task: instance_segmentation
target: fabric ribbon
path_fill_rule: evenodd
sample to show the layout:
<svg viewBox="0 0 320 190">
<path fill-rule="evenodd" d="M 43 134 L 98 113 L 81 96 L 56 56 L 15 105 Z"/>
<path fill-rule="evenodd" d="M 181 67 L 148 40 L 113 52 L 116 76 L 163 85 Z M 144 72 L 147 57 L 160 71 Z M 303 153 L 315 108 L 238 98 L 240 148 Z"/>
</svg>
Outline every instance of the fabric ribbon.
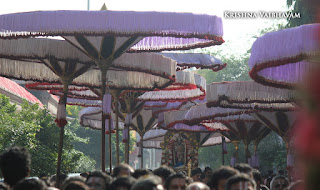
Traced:
<svg viewBox="0 0 320 190">
<path fill-rule="evenodd" d="M 57 117 L 55 121 L 57 123 L 58 127 L 63 127 L 67 124 L 66 117 L 66 106 L 59 103 L 58 105 L 57 112 Z"/>
</svg>

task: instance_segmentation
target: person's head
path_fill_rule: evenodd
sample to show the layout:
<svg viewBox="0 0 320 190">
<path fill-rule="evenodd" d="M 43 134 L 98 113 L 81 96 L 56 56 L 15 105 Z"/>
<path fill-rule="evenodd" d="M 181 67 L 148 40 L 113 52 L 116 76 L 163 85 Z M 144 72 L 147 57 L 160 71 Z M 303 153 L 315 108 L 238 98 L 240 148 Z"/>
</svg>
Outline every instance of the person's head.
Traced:
<svg viewBox="0 0 320 190">
<path fill-rule="evenodd" d="M 201 176 L 202 172 L 200 168 L 195 168 L 197 169 L 193 169 L 191 172 L 191 178 L 192 178 L 194 182 L 201 182 Z"/>
<path fill-rule="evenodd" d="M 97 190 L 103 190 L 108 189 L 108 187 L 111 182 L 112 178 L 104 172 L 100 171 L 92 171 L 94 172 L 90 172 L 87 178 L 85 183 L 92 189 Z"/>
<path fill-rule="evenodd" d="M 63 183 L 64 183 L 64 182 L 68 177 L 68 175 L 64 174 L 60 174 L 59 177 L 59 183 L 60 184 L 56 185 L 56 177 L 57 177 L 56 175 L 52 175 L 49 181 L 49 182 L 51 186 L 55 186 L 59 188 L 61 188 Z"/>
<path fill-rule="evenodd" d="M 180 173 L 176 173 L 178 174 L 173 174 L 168 177 L 165 183 L 165 189 L 168 190 L 184 190 L 186 187 L 187 186 L 186 181 L 186 176 Z"/>
<path fill-rule="evenodd" d="M 131 176 L 131 175 L 134 171 L 134 170 L 130 165 L 123 163 L 121 163 L 115 167 L 113 171 L 113 177 L 126 176 Z"/>
<path fill-rule="evenodd" d="M 30 179 L 23 179 L 13 186 L 13 190 L 45 190 L 47 189 L 47 185 L 41 180 L 32 178 Z"/>
<path fill-rule="evenodd" d="M 259 170 L 255 169 L 252 170 L 253 177 L 256 183 L 257 187 L 257 189 L 260 189 L 260 185 L 262 182 L 261 174 L 260 174 Z"/>
<path fill-rule="evenodd" d="M 72 181 L 68 181 L 67 183 L 67 181 L 63 184 L 62 189 L 63 190 L 90 190 L 89 186 L 87 186 L 83 181 L 79 181 L 76 180 Z"/>
<path fill-rule="evenodd" d="M 202 173 L 204 173 L 206 178 L 211 177 L 211 176 L 213 172 L 213 170 L 209 167 L 205 167 L 204 172 Z"/>
<path fill-rule="evenodd" d="M 279 175 L 275 176 L 272 180 L 270 184 L 270 190 L 283 190 L 289 186 L 289 182 L 287 178 L 284 176 Z"/>
<path fill-rule="evenodd" d="M 161 178 L 158 176 L 157 176 L 151 175 L 153 176 L 141 177 L 131 188 L 131 190 L 161 190 L 165 189 L 163 187 Z"/>
<path fill-rule="evenodd" d="M 233 176 L 227 180 L 226 185 L 226 190 L 238 190 L 242 189 L 247 190 L 254 190 L 256 189 L 256 185 L 255 181 L 246 174 L 242 173 Z"/>
<path fill-rule="evenodd" d="M 17 182 L 23 179 L 28 176 L 29 176 L 30 171 L 31 159 L 30 153 L 28 152 L 26 148 L 20 147 L 10 147 L 5 150 L 0 156 L 0 167 L 2 174 L 4 178 L 4 182 L 11 186 L 15 185 Z"/>
<path fill-rule="evenodd" d="M 165 165 L 163 165 L 153 171 L 153 174 L 157 176 L 161 177 L 162 181 L 163 186 L 164 185 L 166 180 L 170 175 L 175 173 L 173 169 Z"/>
<path fill-rule="evenodd" d="M 110 189 L 115 190 L 130 190 L 132 186 L 136 183 L 137 179 L 134 178 L 130 176 L 122 176 L 117 178 L 111 183 L 110 188 Z"/>
<path fill-rule="evenodd" d="M 149 175 L 153 175 L 153 174 L 150 170 L 144 169 L 136 169 L 132 175 L 131 176 L 137 179 L 138 179 L 142 176 Z"/>
<path fill-rule="evenodd" d="M 225 188 L 225 184 L 228 178 L 229 178 L 237 174 L 239 174 L 239 171 L 231 167 L 227 166 L 221 166 L 221 167 L 214 171 L 212 174 L 211 178 L 207 184 L 211 189 L 218 190 L 224 190 Z"/>
<path fill-rule="evenodd" d="M 201 182 L 194 182 L 190 184 L 186 187 L 186 190 L 210 190 L 209 186 L 208 186 L 205 184 Z"/>
<path fill-rule="evenodd" d="M 86 179 L 80 176 L 74 176 L 70 177 L 67 177 L 64 181 L 62 185 L 62 187 L 63 187 L 70 183 L 74 181 L 79 181 L 85 183 Z"/>
<path fill-rule="evenodd" d="M 248 174 L 253 180 L 252 168 L 249 164 L 245 163 L 238 163 L 240 164 L 236 164 L 234 168 L 238 170 L 240 173 L 243 173 Z"/>
</svg>

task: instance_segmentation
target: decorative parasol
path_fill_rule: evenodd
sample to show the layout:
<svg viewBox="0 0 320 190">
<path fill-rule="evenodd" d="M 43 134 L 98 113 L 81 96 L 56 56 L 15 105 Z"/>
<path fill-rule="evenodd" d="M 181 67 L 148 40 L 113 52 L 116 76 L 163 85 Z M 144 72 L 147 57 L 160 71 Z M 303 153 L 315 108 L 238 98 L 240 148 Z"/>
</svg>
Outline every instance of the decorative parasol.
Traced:
<svg viewBox="0 0 320 190">
<path fill-rule="evenodd" d="M 253 117 L 278 134 L 283 139 L 286 144 L 288 152 L 288 157 L 293 157 L 289 153 L 291 151 L 289 147 L 291 129 L 296 119 L 292 116 L 299 108 L 293 104 L 296 102 L 297 91 L 264 86 L 253 81 L 243 81 L 241 82 L 233 82 L 213 83 L 207 86 L 208 89 L 207 96 L 208 101 L 207 106 L 216 106 L 228 108 L 234 108 L 253 109 L 257 111 L 250 113 Z M 258 139 L 254 140 L 255 148 L 255 152 L 258 144 Z M 279 120 L 280 123 L 276 122 Z"/>
<path fill-rule="evenodd" d="M 235 146 L 235 152 L 231 161 L 231 165 L 233 165 L 239 161 L 238 155 L 237 150 L 238 152 L 238 146 L 241 139 L 245 146 L 246 162 L 250 164 L 251 166 L 255 167 L 259 167 L 259 162 L 257 154 L 257 147 L 261 140 L 271 132 L 271 130 L 265 126 L 253 117 L 247 114 L 243 114 L 239 115 L 235 115 L 224 117 L 218 117 L 209 122 L 219 122 L 224 124 L 230 131 L 225 132 L 221 132 L 221 134 L 229 138 Z M 248 148 L 251 141 L 254 141 L 254 150 L 255 152 L 252 158 Z"/>
<path fill-rule="evenodd" d="M 13 59 L 34 61 L 38 62 L 30 62 L 3 60 L 0 64 L 1 70 L 1 74 L 9 77 L 27 80 L 43 81 L 48 82 L 54 82 L 50 84 L 39 85 L 42 83 L 37 83 L 27 84 L 26 86 L 32 89 L 42 90 L 63 88 L 63 92 L 60 105 L 58 109 L 58 124 L 61 128 L 61 139 L 63 136 L 63 128 L 66 123 L 65 116 L 65 112 L 66 94 L 69 88 L 69 84 L 85 85 L 96 87 L 100 85 L 100 71 L 94 68 L 93 61 L 81 53 L 74 47 L 63 41 L 44 39 L 20 39 L 15 41 L 1 40 L 7 48 L 1 48 L 2 57 Z M 108 77 L 114 81 L 113 86 L 132 89 L 153 89 L 157 87 L 166 86 L 171 83 L 174 79 L 169 76 L 175 73 L 175 61 L 156 54 L 144 54 L 127 54 L 115 62 L 114 70 L 108 73 Z M 118 70 L 128 67 L 132 70 L 142 70 L 147 73 L 133 71 Z M 140 62 L 144 62 L 148 69 L 139 67 Z M 161 64 L 157 72 L 155 68 L 154 64 Z M 22 49 L 19 44 L 23 47 L 30 45 L 30 49 Z M 64 47 L 69 47 L 67 51 L 60 51 Z M 40 53 L 35 47 L 39 47 L 43 50 Z M 60 81 L 63 85 L 54 84 Z M 10 57 L 13 53 L 17 57 Z M 76 89 L 72 85 L 69 89 Z M 86 70 L 93 68 L 90 72 Z M 60 140 L 61 144 L 62 147 L 62 140 Z M 33 49 L 31 45 L 35 46 Z M 75 77 L 76 79 L 72 82 Z"/>
<path fill-rule="evenodd" d="M 211 108 L 207 108 L 206 104 L 198 104 L 200 105 L 192 106 L 189 110 L 185 110 L 173 111 L 164 113 L 164 125 L 167 129 L 173 126 L 177 123 L 184 123 L 188 125 L 193 125 L 198 124 L 202 122 L 205 123 L 209 123 L 203 121 L 210 121 L 215 119 L 215 117 L 224 117 L 234 115 L 238 115 L 246 113 L 255 112 L 254 110 L 237 109 L 227 108 L 221 108 L 217 107 Z"/>
<path fill-rule="evenodd" d="M 272 111 L 273 110 L 292 110 L 297 108 L 291 103 L 296 102 L 296 92 L 292 90 L 282 89 L 272 87 L 264 86 L 260 84 L 253 81 L 239 81 L 235 82 L 222 82 L 212 83 L 207 85 L 207 107 L 217 107 L 249 109 L 266 110 Z"/>
<path fill-rule="evenodd" d="M 164 137 L 168 131 L 169 130 L 159 129 L 152 129 L 145 133 L 143 141 L 144 147 L 145 148 L 163 149 L 162 148 L 160 144 L 164 141 Z M 204 136 L 208 134 L 209 133 L 203 133 L 203 135 L 200 135 L 204 141 L 204 143 L 201 143 L 201 147 L 205 147 L 218 145 L 222 143 L 221 137 L 220 137 L 219 133 L 211 133 L 211 136 L 207 139 L 203 138 Z M 139 145 L 141 143 L 141 139 L 137 140 Z M 230 140 L 226 138 L 226 142 L 230 142 Z"/>
<path fill-rule="evenodd" d="M 177 71 L 182 70 L 189 69 L 192 67 L 194 67 L 198 69 L 210 69 L 213 71 L 217 71 L 221 70 L 225 68 L 227 64 L 222 62 L 222 61 L 212 56 L 207 54 L 195 53 L 169 53 L 165 52 L 167 53 L 158 53 L 160 54 L 173 59 L 177 61 Z"/>
<path fill-rule="evenodd" d="M 220 18 L 215 16 L 199 15 L 184 13 L 131 12 L 111 11 L 38 11 L 32 12 L 9 14 L 0 16 L 0 25 L 1 31 L 0 38 L 13 39 L 25 37 L 46 36 L 61 36 L 93 60 L 101 71 L 101 86 L 102 102 L 104 97 L 106 89 L 106 75 L 107 71 L 115 59 L 119 58 L 123 53 L 131 47 L 131 51 L 155 51 L 179 49 L 187 49 L 214 45 L 222 43 L 222 22 Z M 107 112 L 102 115 L 102 141 L 104 141 L 104 124 Z M 104 172 L 104 154 L 102 154 L 102 169 Z M 104 146 L 102 146 L 102 152 L 104 152 Z"/>
<path fill-rule="evenodd" d="M 190 72 L 184 71 L 178 71 L 176 75 L 176 82 L 164 89 L 147 92 L 137 98 L 138 100 L 143 101 L 165 101 L 169 102 L 184 101 L 182 102 L 189 101 L 199 99 L 203 99 L 205 96 L 206 84 L 206 80 L 201 76 Z"/>
<path fill-rule="evenodd" d="M 264 85 L 292 89 L 297 83 L 301 82 L 308 70 L 312 69 L 312 58 L 319 53 L 319 46 L 316 33 L 320 26 L 319 24 L 311 24 L 307 25 L 303 25 L 295 28 L 291 28 L 265 34 L 257 39 L 254 43 L 251 50 L 251 55 L 249 61 L 249 65 L 251 69 L 250 75 L 255 81 Z"/>
<path fill-rule="evenodd" d="M 287 150 L 287 165 L 288 167 L 292 167 L 294 163 L 293 162 L 293 151 L 291 146 L 292 134 L 292 130 L 297 118 L 298 111 L 272 111 L 274 112 L 266 111 L 258 111 L 260 112 L 251 113 L 251 115 L 272 130 L 278 135 L 282 138 L 285 143 Z"/>
<path fill-rule="evenodd" d="M 0 77 L 0 93 L 10 97 L 10 101 L 13 102 L 17 102 L 18 104 L 22 104 L 23 100 L 25 100 L 30 104 L 39 104 L 40 107 L 43 107 L 43 104 L 33 95 L 24 88 L 17 83 L 12 80 L 8 79 L 4 77 Z"/>
</svg>

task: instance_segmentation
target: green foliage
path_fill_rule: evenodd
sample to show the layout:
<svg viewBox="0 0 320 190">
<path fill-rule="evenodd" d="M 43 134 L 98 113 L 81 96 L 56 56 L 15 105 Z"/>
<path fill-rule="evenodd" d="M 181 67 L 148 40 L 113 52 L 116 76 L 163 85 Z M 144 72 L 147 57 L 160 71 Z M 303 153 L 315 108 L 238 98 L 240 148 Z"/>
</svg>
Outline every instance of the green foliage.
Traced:
<svg viewBox="0 0 320 190">
<path fill-rule="evenodd" d="M 263 139 L 260 143 L 258 147 L 258 151 L 257 153 L 259 157 L 260 165 L 259 171 L 260 170 L 262 174 L 266 174 L 268 170 L 273 169 L 277 170 L 286 168 L 286 151 L 285 144 L 279 136 L 274 133 L 271 133 Z M 206 147 L 200 148 L 199 153 L 199 163 L 205 166 L 209 166 L 213 168 L 217 168 L 222 165 L 222 155 L 221 144 L 216 146 Z M 234 150 L 234 146 L 229 142 L 227 145 L 228 154 L 224 155 L 225 165 L 230 165 L 230 161 L 232 157 L 232 154 Z M 239 158 L 240 162 L 245 162 L 244 145 L 242 142 L 239 147 Z M 254 152 L 252 142 L 250 147 L 249 145 L 249 149 L 252 156 Z"/>
<path fill-rule="evenodd" d="M 16 104 L 12 106 L 9 102 L 9 98 L 3 95 L 0 95 L 0 151 L 2 151 L 6 148 L 12 146 L 23 146 L 27 148 L 31 154 L 32 158 L 31 175 L 36 176 L 42 173 L 50 174 L 54 174 L 56 171 L 58 143 L 59 141 L 59 132 L 60 130 L 55 123 L 53 118 L 46 109 L 40 109 L 37 104 L 31 105 L 25 100 L 18 111 Z M 75 142 L 86 142 L 86 140 L 78 137 L 69 129 L 67 124 L 65 131 L 64 140 L 64 149 L 62 157 L 63 158 L 62 169 L 64 173 L 79 171 L 83 168 L 86 169 L 93 168 L 94 161 L 85 156 L 82 152 L 75 150 L 73 144 Z"/>
<path fill-rule="evenodd" d="M 315 23 L 316 21 L 317 12 L 316 8 L 318 7 L 314 6 L 311 6 L 306 3 L 306 1 L 302 0 L 287 0 L 287 6 L 292 10 L 289 10 L 295 13 L 300 13 L 301 17 L 301 18 L 298 19 L 288 18 L 288 27 L 294 27 L 299 26 L 305 24 Z"/>
<path fill-rule="evenodd" d="M 250 78 L 248 74 L 249 73 L 249 69 L 248 64 L 249 54 L 246 54 L 242 56 L 236 56 L 232 54 L 229 54 L 221 58 L 222 62 L 227 64 L 226 68 L 217 72 L 212 72 L 214 71 L 204 69 L 196 71 L 198 75 L 199 74 L 205 77 L 207 81 L 207 84 L 214 82 L 229 81 L 245 81 L 250 80 Z M 210 51 L 212 52 L 202 52 L 205 53 L 214 55 L 219 55 L 222 53 L 219 51 L 214 51 L 216 52 Z"/>
<path fill-rule="evenodd" d="M 40 126 L 37 125 L 31 122 L 32 118 L 30 117 L 35 113 L 30 112 L 30 114 L 25 113 L 21 111 L 21 112 L 17 111 L 16 105 L 11 105 L 9 102 L 9 98 L 3 95 L 0 95 L 0 127 L 1 125 L 0 132 L 0 149 L 2 150 L 10 146 L 17 145 L 26 147 L 30 149 L 35 147 L 36 141 L 35 137 L 36 133 L 40 130 Z M 22 109 L 28 105 L 26 101 L 22 107 Z"/>
</svg>

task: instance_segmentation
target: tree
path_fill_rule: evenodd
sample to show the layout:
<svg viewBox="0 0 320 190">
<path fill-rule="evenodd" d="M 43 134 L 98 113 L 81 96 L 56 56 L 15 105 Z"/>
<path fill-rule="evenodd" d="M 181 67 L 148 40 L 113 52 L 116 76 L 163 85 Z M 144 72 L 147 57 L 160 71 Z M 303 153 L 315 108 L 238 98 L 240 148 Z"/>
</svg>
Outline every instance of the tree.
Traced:
<svg viewBox="0 0 320 190">
<path fill-rule="evenodd" d="M 268 170 L 277 170 L 282 169 L 283 171 L 286 167 L 286 148 L 284 143 L 280 137 L 275 133 L 271 133 L 263 139 L 260 143 L 258 147 L 258 151 L 257 153 L 259 157 L 260 165 L 259 169 L 262 174 L 266 174 Z M 205 166 L 209 166 L 213 168 L 216 168 L 222 165 L 221 145 L 215 145 L 217 146 L 206 147 L 200 148 L 199 153 L 199 163 Z M 234 150 L 234 146 L 229 142 L 227 145 L 228 154 L 224 156 L 225 161 L 225 165 L 230 165 L 230 161 L 232 157 L 232 154 Z M 239 158 L 240 162 L 246 162 L 245 157 L 244 149 L 244 145 L 242 142 L 239 146 Z M 249 147 L 251 154 L 255 153 L 254 152 L 252 143 Z"/>
<path fill-rule="evenodd" d="M 291 10 L 292 12 L 301 14 L 301 18 L 297 19 L 291 18 L 289 16 L 287 26 L 290 27 L 294 27 L 299 26 L 305 24 L 315 23 L 316 22 L 317 10 L 317 6 L 313 6 L 310 4 L 308 5 L 306 0 L 287 0 L 287 5 Z"/>
<path fill-rule="evenodd" d="M 48 110 L 41 108 L 36 104 L 31 105 L 25 100 L 21 106 L 21 110 L 17 110 L 16 105 L 11 105 L 9 102 L 9 98 L 3 95 L 0 95 L 0 149 L 3 150 L 10 146 L 22 146 L 27 148 L 31 154 L 32 158 L 31 175 L 36 176 L 42 173 L 50 174 L 54 174 L 56 170 L 57 154 L 59 138 L 59 129 L 55 123 L 53 117 L 48 112 Z M 64 145 L 62 169 L 62 173 L 68 173 L 76 171 L 74 170 L 80 171 L 82 164 L 80 163 L 86 161 L 86 167 L 92 166 L 93 161 L 87 158 L 82 152 L 75 150 L 72 143 L 85 140 L 78 137 L 70 130 L 67 127 L 64 138 Z"/>
</svg>

